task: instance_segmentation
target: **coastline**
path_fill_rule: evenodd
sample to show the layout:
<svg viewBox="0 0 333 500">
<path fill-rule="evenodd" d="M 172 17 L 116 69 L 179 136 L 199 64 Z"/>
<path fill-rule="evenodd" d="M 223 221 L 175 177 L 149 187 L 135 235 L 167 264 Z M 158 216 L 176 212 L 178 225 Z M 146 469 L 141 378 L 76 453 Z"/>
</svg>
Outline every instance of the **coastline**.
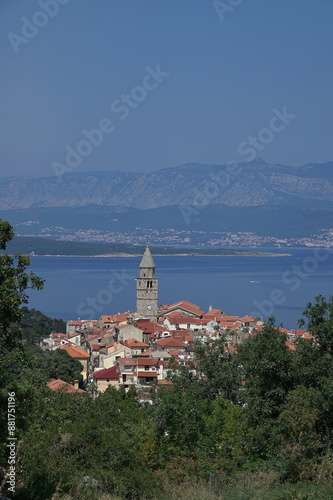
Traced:
<svg viewBox="0 0 333 500">
<path fill-rule="evenodd" d="M 247 257 L 288 257 L 292 255 L 287 253 L 280 253 L 260 252 L 256 253 L 246 252 L 240 252 L 236 254 L 203 254 L 196 253 L 166 254 L 154 254 L 154 256 L 163 257 L 171 257 L 175 256 L 184 257 L 188 257 L 192 256 L 199 257 L 240 257 L 238 256 Z M 49 254 L 42 254 L 30 255 L 30 257 L 59 257 L 82 258 L 122 258 L 124 257 L 129 258 L 131 257 L 136 258 L 141 257 L 141 254 L 134 254 L 119 253 L 115 254 L 110 254 L 88 255 L 75 255 L 57 254 L 53 255 Z"/>
</svg>

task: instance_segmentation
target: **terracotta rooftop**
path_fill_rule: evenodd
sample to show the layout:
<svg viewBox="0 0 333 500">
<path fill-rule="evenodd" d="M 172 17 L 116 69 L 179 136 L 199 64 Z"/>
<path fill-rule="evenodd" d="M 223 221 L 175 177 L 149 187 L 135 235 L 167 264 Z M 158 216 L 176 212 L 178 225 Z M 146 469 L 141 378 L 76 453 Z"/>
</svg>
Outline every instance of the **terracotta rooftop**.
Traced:
<svg viewBox="0 0 333 500">
<path fill-rule="evenodd" d="M 175 309 L 182 309 L 185 311 L 190 312 L 196 315 L 201 316 L 204 314 L 204 311 L 200 310 L 198 305 L 197 307 L 197 305 L 185 300 L 180 301 L 170 305 L 167 310 L 165 310 L 163 314 L 169 314 Z"/>
<path fill-rule="evenodd" d="M 101 318 L 100 318 L 103 323 L 115 323 L 119 322 L 124 321 L 127 319 L 127 313 L 120 313 L 116 315 L 102 315 Z"/>
<path fill-rule="evenodd" d="M 130 366 L 134 366 L 136 365 L 136 361 L 134 359 L 130 358 L 123 357 L 125 358 L 120 358 L 119 360 L 123 365 Z"/>
<path fill-rule="evenodd" d="M 117 366 L 113 366 L 113 367 L 96 371 L 93 373 L 93 377 L 96 379 L 110 379 L 119 380 L 119 374 L 117 370 L 118 368 Z"/>
<path fill-rule="evenodd" d="M 69 355 L 75 358 L 89 358 L 89 354 L 81 349 L 75 346 L 71 345 L 64 345 L 59 348 L 60 349 L 65 350 Z"/>
<path fill-rule="evenodd" d="M 148 348 L 149 348 L 149 345 L 140 341 L 139 341 L 135 339 L 128 339 L 130 340 L 124 341 L 124 343 L 125 345 L 131 348 L 135 347 Z"/>
<path fill-rule="evenodd" d="M 245 322 L 255 322 L 256 318 L 257 317 L 251 316 L 245 316 L 241 318 L 240 317 L 240 321 Z"/>
<path fill-rule="evenodd" d="M 140 366 L 155 366 L 157 363 L 157 359 L 155 358 L 150 358 L 146 357 L 148 358 L 138 358 L 137 361 L 137 365 Z"/>
<path fill-rule="evenodd" d="M 81 389 L 77 389 L 71 384 L 64 381 L 60 379 L 50 379 L 50 380 L 47 384 L 48 387 L 52 390 L 61 390 L 65 392 L 70 393 L 77 392 L 82 393 L 86 392 Z"/>
<path fill-rule="evenodd" d="M 169 347 L 167 346 L 178 348 L 176 347 L 181 347 L 186 348 L 187 346 L 183 341 L 176 339 L 172 337 L 165 337 L 167 338 L 156 340 L 155 343 L 163 347 Z"/>
</svg>

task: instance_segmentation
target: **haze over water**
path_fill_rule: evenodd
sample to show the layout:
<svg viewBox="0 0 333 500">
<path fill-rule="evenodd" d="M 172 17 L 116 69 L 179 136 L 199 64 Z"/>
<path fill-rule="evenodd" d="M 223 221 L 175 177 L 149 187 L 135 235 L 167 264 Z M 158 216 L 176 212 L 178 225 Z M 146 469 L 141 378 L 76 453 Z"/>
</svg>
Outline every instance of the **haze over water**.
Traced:
<svg viewBox="0 0 333 500">
<path fill-rule="evenodd" d="M 301 317 L 306 304 L 320 294 L 328 297 L 332 295 L 333 255 L 327 253 L 327 258 L 319 262 L 314 260 L 314 249 L 291 249 L 272 249 L 277 253 L 291 253 L 286 257 L 234 257 L 158 256 L 154 257 L 159 285 L 159 304 L 170 304 L 181 299 L 186 299 L 197 304 L 205 311 L 211 306 L 221 308 L 229 314 L 241 315 L 250 314 L 275 317 L 277 324 L 281 323 L 287 328 L 297 328 L 297 322 Z M 31 291 L 30 296 L 29 307 L 38 309 L 49 316 L 61 318 L 65 320 L 83 318 L 97 319 L 102 314 L 114 314 L 118 312 L 135 309 L 135 278 L 137 277 L 140 258 L 42 257 L 32 257 L 31 270 L 46 280 L 44 290 L 39 292 Z M 271 300 L 272 294 L 278 298 L 279 305 L 274 305 Z M 296 276 L 294 265 L 300 269 L 300 275 Z M 321 250 L 324 256 L 326 250 Z"/>
</svg>

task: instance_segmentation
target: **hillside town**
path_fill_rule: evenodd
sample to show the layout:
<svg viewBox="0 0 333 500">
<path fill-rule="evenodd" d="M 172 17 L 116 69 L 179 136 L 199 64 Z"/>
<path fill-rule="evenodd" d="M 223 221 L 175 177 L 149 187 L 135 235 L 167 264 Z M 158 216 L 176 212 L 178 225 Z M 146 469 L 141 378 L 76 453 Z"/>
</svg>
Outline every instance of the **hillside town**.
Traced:
<svg viewBox="0 0 333 500">
<path fill-rule="evenodd" d="M 231 316 L 221 309 L 210 307 L 208 311 L 204 311 L 197 305 L 185 300 L 168 305 L 158 306 L 158 279 L 155 274 L 155 264 L 148 245 L 141 260 L 136 288 L 136 311 L 122 312 L 116 314 L 102 315 L 99 320 L 81 319 L 67 321 L 66 333 L 52 333 L 40 342 L 40 347 L 44 350 L 62 349 L 82 364 L 82 380 L 79 388 L 79 381 L 69 384 L 60 380 L 51 380 L 48 385 L 53 390 L 63 389 L 69 392 L 84 391 L 88 389 L 95 395 L 103 392 L 110 386 L 117 388 L 123 387 L 127 391 L 132 387 L 136 389 L 139 400 L 148 401 L 152 388 L 170 383 L 168 379 L 168 368 L 171 362 L 173 366 L 188 366 L 194 355 L 194 346 L 198 343 L 205 343 L 218 339 L 224 334 L 226 341 L 225 349 L 230 352 L 237 350 L 237 345 L 246 339 L 257 334 L 265 326 L 259 317 L 247 316 Z M 288 336 L 286 343 L 290 350 L 295 350 L 295 338 L 311 338 L 311 334 L 304 330 L 279 329 Z"/>
</svg>

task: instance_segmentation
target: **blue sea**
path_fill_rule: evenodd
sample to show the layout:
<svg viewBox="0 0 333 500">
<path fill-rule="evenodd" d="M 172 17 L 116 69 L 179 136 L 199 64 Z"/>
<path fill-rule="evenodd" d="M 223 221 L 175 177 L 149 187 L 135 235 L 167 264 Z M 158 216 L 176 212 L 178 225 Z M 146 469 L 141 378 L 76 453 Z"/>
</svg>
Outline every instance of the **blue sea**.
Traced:
<svg viewBox="0 0 333 500">
<path fill-rule="evenodd" d="M 271 251 L 277 253 L 288 253 L 292 256 L 268 257 L 155 256 L 156 274 L 159 279 L 159 304 L 169 304 L 182 299 L 186 299 L 199 305 L 205 311 L 211 306 L 222 309 L 230 315 L 253 315 L 266 317 L 275 316 L 277 324 L 282 324 L 287 328 L 297 328 L 298 322 L 307 303 L 313 302 L 316 295 L 333 296 L 333 250 L 321 249 L 302 249 L 296 248 L 280 249 L 256 248 L 255 251 Z M 45 279 L 44 291 L 30 291 L 29 307 L 38 309 L 50 316 L 66 320 L 70 319 L 85 318 L 98 319 L 101 314 L 114 314 L 121 311 L 135 310 L 136 298 L 135 289 L 140 257 L 113 257 L 109 258 L 91 257 L 32 257 L 31 271 Z"/>
</svg>

